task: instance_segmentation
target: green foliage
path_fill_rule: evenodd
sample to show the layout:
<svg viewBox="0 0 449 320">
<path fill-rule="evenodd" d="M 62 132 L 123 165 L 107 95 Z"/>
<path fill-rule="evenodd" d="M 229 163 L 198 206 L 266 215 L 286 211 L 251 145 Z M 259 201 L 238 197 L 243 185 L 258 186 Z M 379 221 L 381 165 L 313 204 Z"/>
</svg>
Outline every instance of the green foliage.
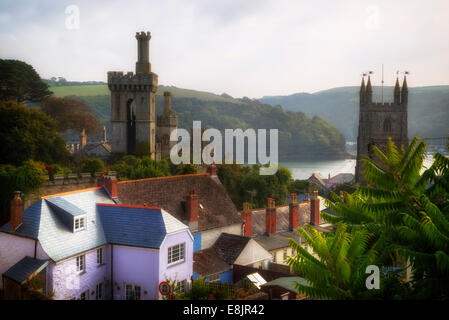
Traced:
<svg viewBox="0 0 449 320">
<path fill-rule="evenodd" d="M 344 201 L 334 193 L 328 203 L 330 209 L 337 213 L 337 217 L 322 212 L 323 218 L 332 223 L 344 223 L 354 229 L 369 233 L 370 245 L 376 247 L 379 253 L 378 262 L 383 265 L 401 267 L 404 271 L 408 265 L 412 270 L 411 291 L 403 290 L 404 286 L 397 289 L 408 298 L 440 299 L 449 297 L 449 182 L 449 159 L 439 154 L 435 155 L 433 165 L 421 174 L 426 147 L 426 143 L 415 137 L 406 150 L 399 150 L 390 139 L 385 151 L 372 147 L 377 159 L 364 158 L 364 175 L 368 186 L 361 186 L 354 194 L 344 193 Z"/>
<path fill-rule="evenodd" d="M 10 212 L 10 203 L 13 197 L 14 191 L 20 191 L 26 195 L 30 191 L 39 187 L 43 183 L 42 176 L 47 174 L 44 164 L 32 160 L 24 161 L 21 166 L 16 167 L 9 164 L 0 164 L 0 222 L 5 222 L 8 220 Z"/>
<path fill-rule="evenodd" d="M 82 161 L 81 166 L 81 172 L 88 172 L 92 174 L 92 175 L 96 172 L 103 172 L 105 169 L 104 163 L 101 159 L 97 158 L 87 158 Z"/>
<path fill-rule="evenodd" d="M 225 164 L 223 165 L 217 165 L 217 173 L 227 192 L 238 209 L 242 207 L 244 202 L 252 203 L 253 207 L 264 207 L 268 197 L 275 198 L 277 204 L 284 204 L 286 199 L 289 194 L 289 190 L 291 175 L 290 171 L 286 168 L 280 167 L 275 175 L 259 175 L 260 165 L 246 166 L 235 164 Z"/>
<path fill-rule="evenodd" d="M 295 180 L 294 182 L 290 183 L 289 190 L 290 193 L 295 193 L 299 194 L 312 193 L 316 188 L 315 186 L 311 184 L 308 180 Z"/>
<path fill-rule="evenodd" d="M 117 172 L 117 175 L 120 180 L 137 179 L 177 175 L 190 174 L 197 173 L 197 170 L 195 166 L 188 164 L 184 164 L 176 165 L 172 164 L 169 158 L 165 158 L 160 161 L 153 160 L 149 157 L 145 157 L 139 158 L 131 155 L 121 156 L 117 155 L 113 157 L 115 161 L 110 169 Z"/>
<path fill-rule="evenodd" d="M 358 229 L 349 230 L 346 224 L 340 224 L 334 234 L 322 234 L 309 225 L 299 228 L 298 231 L 301 236 L 313 250 L 316 256 L 308 252 L 303 246 L 292 239 L 290 244 L 296 255 L 288 258 L 288 262 L 295 272 L 306 279 L 308 283 L 302 284 L 297 282 L 296 286 L 299 291 L 311 298 L 318 299 L 335 299 L 339 300 L 350 299 L 363 299 L 386 298 L 387 293 L 385 283 L 385 277 L 380 276 L 380 290 L 368 290 L 365 283 L 367 275 L 366 267 L 377 263 L 378 252 L 376 247 L 370 247 L 370 235 L 366 230 Z"/>
<path fill-rule="evenodd" d="M 16 60 L 6 60 L 0 59 L 0 100 L 12 100 L 18 102 L 39 102 L 45 97 L 51 94 L 46 83 L 42 81 L 37 73 L 32 66 L 27 64 L 24 62 Z"/>
<path fill-rule="evenodd" d="M 10 101 L 0 101 L 0 163 L 9 163 L 15 165 L 19 165 L 24 161 L 31 159 L 48 163 L 67 163 L 70 158 L 65 142 L 57 132 L 57 126 L 55 121 L 43 113 L 34 108 L 28 108 L 22 104 L 17 103 Z"/>
<path fill-rule="evenodd" d="M 239 128 L 244 130 L 248 128 L 261 129 L 279 129 L 279 156 L 314 157 L 339 157 L 345 153 L 345 141 L 338 129 L 318 117 L 310 118 L 299 112 L 285 111 L 280 106 L 274 107 L 261 103 L 256 100 L 247 99 L 236 99 L 220 96 L 205 92 L 163 86 L 158 89 L 156 97 L 156 113 L 161 115 L 163 108 L 163 99 L 162 94 L 164 90 L 171 90 L 173 97 L 172 102 L 174 112 L 179 116 L 179 128 L 191 129 L 193 120 L 201 120 L 204 128 L 216 128 L 224 133 L 224 129 Z M 106 124 L 110 121 L 110 98 L 107 86 L 81 86 L 51 87 L 58 96 L 69 96 L 81 100 L 91 108 L 95 116 Z"/>
</svg>

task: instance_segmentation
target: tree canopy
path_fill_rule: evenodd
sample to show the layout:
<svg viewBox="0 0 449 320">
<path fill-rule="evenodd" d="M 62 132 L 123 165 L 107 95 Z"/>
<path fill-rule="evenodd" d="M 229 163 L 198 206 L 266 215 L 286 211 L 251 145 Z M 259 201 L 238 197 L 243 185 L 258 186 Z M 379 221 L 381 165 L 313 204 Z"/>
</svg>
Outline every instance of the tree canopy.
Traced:
<svg viewBox="0 0 449 320">
<path fill-rule="evenodd" d="M 29 108 L 22 104 L 10 101 L 0 101 L 0 163 L 17 165 L 21 165 L 23 161 L 30 159 L 47 163 L 64 163 L 69 160 L 70 156 L 65 143 L 61 136 L 57 132 L 57 122 L 36 108 Z"/>
<path fill-rule="evenodd" d="M 0 59 L 0 100 L 13 100 L 17 102 L 38 102 L 51 94 L 46 83 L 42 81 L 38 74 L 31 65 L 21 61 L 15 60 L 8 60 Z"/>
<path fill-rule="evenodd" d="M 87 134 L 95 133 L 98 130 L 100 123 L 94 115 L 89 107 L 81 101 L 73 98 L 59 98 L 51 96 L 44 99 L 41 104 L 41 110 L 58 121 L 58 132 L 64 132 L 70 129 L 72 129 L 78 132 L 85 128 Z"/>
</svg>

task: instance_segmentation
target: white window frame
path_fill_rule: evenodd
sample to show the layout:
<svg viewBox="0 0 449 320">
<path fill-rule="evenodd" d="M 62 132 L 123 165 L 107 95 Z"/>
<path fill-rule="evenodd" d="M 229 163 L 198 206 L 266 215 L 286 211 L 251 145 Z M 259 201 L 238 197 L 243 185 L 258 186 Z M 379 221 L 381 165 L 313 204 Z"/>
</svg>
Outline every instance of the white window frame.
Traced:
<svg viewBox="0 0 449 320">
<path fill-rule="evenodd" d="M 167 252 L 167 265 L 170 266 L 180 263 L 184 262 L 185 260 L 185 243 L 181 243 L 168 247 Z M 177 260 L 174 260 L 174 254 L 177 254 Z M 177 247 L 178 252 L 174 251 Z"/>
<path fill-rule="evenodd" d="M 181 281 L 177 281 L 176 286 L 176 291 L 177 293 L 184 294 L 186 290 L 187 280 L 183 280 Z"/>
<path fill-rule="evenodd" d="M 74 217 L 74 223 L 73 228 L 74 232 L 76 232 L 81 231 L 86 229 L 87 223 L 87 216 L 85 215 L 82 215 Z M 80 224 L 81 220 L 83 222 L 83 226 L 81 228 Z M 78 222 L 78 226 L 77 228 L 77 224 Z"/>
<path fill-rule="evenodd" d="M 96 300 L 103 300 L 104 298 L 104 282 L 101 282 L 96 285 Z M 100 292 L 100 296 L 99 294 Z"/>
<path fill-rule="evenodd" d="M 103 249 L 105 248 L 101 247 L 103 248 L 99 248 L 96 250 L 97 258 L 97 265 L 100 266 L 104 264 L 104 251 Z"/>
<path fill-rule="evenodd" d="M 287 261 L 288 254 L 288 250 L 287 249 L 283 249 L 283 262 L 286 263 Z"/>
<path fill-rule="evenodd" d="M 82 273 L 86 272 L 86 259 L 84 254 L 82 255 L 80 255 L 75 258 L 76 262 L 76 270 L 78 273 Z"/>
<path fill-rule="evenodd" d="M 141 300 L 142 293 L 142 289 L 140 285 L 133 284 L 127 283 L 125 285 L 125 300 Z M 128 287 L 131 287 L 131 289 L 134 293 L 135 295 L 136 291 L 136 287 L 140 288 L 139 289 L 139 295 L 138 299 L 128 299 Z"/>
<path fill-rule="evenodd" d="M 277 253 L 275 250 L 272 254 L 272 261 L 273 263 L 277 263 Z"/>
</svg>

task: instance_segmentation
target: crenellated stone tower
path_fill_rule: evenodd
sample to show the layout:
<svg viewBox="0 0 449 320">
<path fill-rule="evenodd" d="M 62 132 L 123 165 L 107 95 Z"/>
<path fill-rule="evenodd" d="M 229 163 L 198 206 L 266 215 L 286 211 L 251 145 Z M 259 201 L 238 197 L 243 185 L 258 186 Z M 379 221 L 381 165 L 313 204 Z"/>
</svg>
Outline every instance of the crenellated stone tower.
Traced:
<svg viewBox="0 0 449 320">
<path fill-rule="evenodd" d="M 158 143 L 160 143 L 160 147 L 161 157 L 169 155 L 171 149 L 176 143 L 175 141 L 171 142 L 170 139 L 171 132 L 177 129 L 178 123 L 178 117 L 172 113 L 171 106 L 171 92 L 164 92 L 164 109 L 163 114 L 157 117 L 157 131 Z"/>
<path fill-rule="evenodd" d="M 391 103 L 372 102 L 372 98 L 373 92 L 371 84 L 370 75 L 368 79 L 366 86 L 363 77 L 360 92 L 360 102 L 359 121 L 357 147 L 356 182 L 364 184 L 363 178 L 361 174 L 363 168 L 362 157 L 367 156 L 372 157 L 371 146 L 374 145 L 383 150 L 390 136 L 394 143 L 399 147 L 404 148 L 408 146 L 408 124 L 407 120 L 408 98 L 408 90 L 406 76 L 404 76 L 402 91 L 399 85 L 399 81 L 397 78 L 394 90 L 394 101 Z"/>
<path fill-rule="evenodd" d="M 155 96 L 158 86 L 158 77 L 156 73 L 151 72 L 151 64 L 149 60 L 149 42 L 151 38 L 150 32 L 136 33 L 138 58 L 136 65 L 136 73 L 130 72 L 125 73 L 113 71 L 108 72 L 108 86 L 111 92 L 111 120 L 112 130 L 111 145 L 113 153 L 121 153 L 141 155 L 148 155 L 155 160 L 156 143 L 155 110 Z"/>
</svg>

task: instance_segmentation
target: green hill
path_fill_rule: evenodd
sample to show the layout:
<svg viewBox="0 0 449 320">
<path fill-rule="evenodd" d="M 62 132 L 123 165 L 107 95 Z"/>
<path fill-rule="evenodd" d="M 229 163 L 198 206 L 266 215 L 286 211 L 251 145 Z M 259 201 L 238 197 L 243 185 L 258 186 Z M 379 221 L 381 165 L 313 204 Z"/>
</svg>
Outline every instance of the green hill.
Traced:
<svg viewBox="0 0 449 320">
<path fill-rule="evenodd" d="M 201 120 L 203 128 L 212 127 L 220 130 L 238 128 L 245 129 L 250 128 L 259 129 L 279 129 L 279 157 L 312 158 L 322 157 L 331 158 L 345 157 L 345 139 L 337 128 L 318 117 L 309 118 L 304 113 L 283 110 L 280 106 L 274 107 L 249 98 L 235 99 L 226 94 L 218 95 L 211 93 L 165 86 L 159 86 L 156 96 L 156 113 L 161 114 L 163 107 L 163 92 L 169 90 L 172 94 L 172 103 L 173 109 L 179 118 L 179 127 L 190 129 L 194 120 Z M 81 86 L 58 86 L 49 88 L 58 96 L 71 96 L 79 99 L 86 103 L 100 120 L 109 126 L 110 114 L 110 99 L 107 85 L 83 85 Z"/>
<path fill-rule="evenodd" d="M 286 96 L 266 96 L 260 99 L 261 102 L 273 105 L 279 105 L 288 110 L 304 112 L 308 116 L 318 116 L 339 128 L 347 140 L 356 140 L 357 134 L 359 103 L 358 97 L 359 87 L 339 87 L 310 94 L 308 93 L 298 93 Z M 417 134 L 421 137 L 439 137 L 449 135 L 449 86 L 427 86 L 409 88 L 409 112 L 408 116 L 409 126 L 408 130 L 410 138 Z M 384 101 L 393 101 L 393 87 L 384 87 Z M 381 87 L 373 87 L 374 92 L 373 99 L 376 101 L 381 101 Z"/>
</svg>

